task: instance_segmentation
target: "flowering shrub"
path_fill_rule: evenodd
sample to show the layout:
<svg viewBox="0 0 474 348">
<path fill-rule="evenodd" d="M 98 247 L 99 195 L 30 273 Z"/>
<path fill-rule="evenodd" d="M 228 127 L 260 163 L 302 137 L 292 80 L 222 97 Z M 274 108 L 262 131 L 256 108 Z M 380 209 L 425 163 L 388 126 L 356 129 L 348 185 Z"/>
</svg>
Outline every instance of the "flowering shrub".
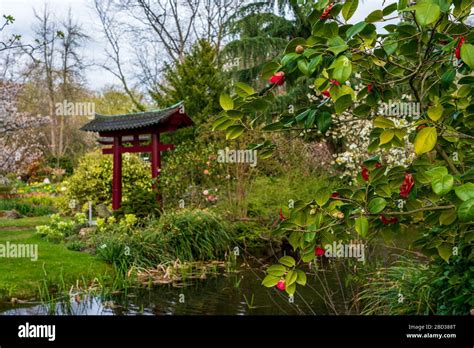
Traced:
<svg viewBox="0 0 474 348">
<path fill-rule="evenodd" d="M 312 25 L 311 35 L 306 38 L 295 38 L 288 45 L 280 62 L 269 62 L 263 69 L 262 77 L 267 78 L 281 71 L 294 80 L 299 78 L 313 80 L 316 93 L 298 114 L 282 114 L 276 122 L 264 126 L 261 130 L 269 132 L 300 130 L 325 133 L 334 125 L 357 118 L 362 120 L 336 136 L 346 137 L 352 132 L 363 134 L 361 151 L 355 156 L 347 155 L 339 162 L 351 164 L 347 174 L 359 172 L 351 187 L 337 188 L 338 196 L 334 200 L 328 187 L 318 191 L 311 202 L 297 201 L 285 220 L 281 221 L 275 234 L 286 234 L 299 260 L 289 256 L 279 260 L 280 264 L 271 266 L 263 283 L 266 287 L 273 287 L 285 280 L 285 291 L 293 296 L 297 284 L 304 285 L 305 280 L 296 267 L 300 264 L 315 261 L 315 247 L 337 240 L 370 239 L 381 233 L 395 233 L 420 222 L 425 230 L 416 245 L 438 262 L 455 262 L 472 257 L 472 247 L 468 246 L 472 236 L 470 226 L 474 220 L 473 117 L 474 60 L 473 29 L 465 23 L 471 11 L 472 1 L 450 1 L 422 0 L 412 6 L 403 0 L 373 12 L 359 23 L 340 25 L 339 15 L 347 22 L 355 12 L 358 2 L 354 0 L 331 4 L 326 0 L 318 0 L 308 20 Z M 248 129 L 258 131 L 255 120 L 260 119 L 273 102 L 276 82 L 259 92 L 240 83 L 233 96 L 225 95 L 220 99 L 224 113 L 214 122 L 214 129 L 225 129 L 227 138 L 236 139 Z M 419 105 L 420 115 L 408 115 L 405 119 L 379 114 L 380 102 L 399 99 L 408 94 Z M 373 23 L 382 21 L 393 12 L 398 12 L 400 22 L 383 27 L 388 33 L 380 34 Z M 366 87 L 355 91 L 355 73 Z M 262 143 L 259 150 L 268 153 L 273 151 L 271 144 Z M 358 144 L 348 143 L 349 151 L 358 151 Z M 466 312 L 471 304 L 463 297 L 462 306 Z M 296 46 L 303 46 L 304 50 L 296 52 Z M 368 149 L 364 157 L 364 145 Z"/>
<path fill-rule="evenodd" d="M 211 195 L 211 201 L 215 200 L 217 196 L 214 191 L 219 188 L 219 184 L 226 181 L 227 174 L 225 166 L 217 161 L 218 145 L 212 145 L 203 139 L 197 139 L 194 143 L 186 142 L 176 146 L 175 150 L 163 159 L 163 168 L 158 185 L 160 191 L 163 195 L 165 205 L 178 207 L 182 199 L 186 207 L 193 206 L 206 206 L 210 202 L 209 198 Z M 208 195 L 203 194 L 204 190 L 208 190 Z"/>
<path fill-rule="evenodd" d="M 42 126 L 50 124 L 50 118 L 37 115 L 33 116 L 23 112 L 18 112 L 17 101 L 17 97 L 20 90 L 20 85 L 11 81 L 0 81 L 0 173 L 14 173 L 18 175 L 24 175 L 28 174 L 30 166 L 42 158 L 44 147 L 39 141 L 44 135 L 41 129 Z"/>
</svg>

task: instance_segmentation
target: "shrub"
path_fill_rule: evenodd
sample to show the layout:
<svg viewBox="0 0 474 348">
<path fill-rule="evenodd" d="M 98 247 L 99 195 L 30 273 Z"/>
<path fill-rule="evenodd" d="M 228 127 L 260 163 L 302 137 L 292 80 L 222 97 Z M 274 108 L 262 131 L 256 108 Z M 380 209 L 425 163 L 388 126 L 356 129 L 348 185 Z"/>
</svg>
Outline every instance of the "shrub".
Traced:
<svg viewBox="0 0 474 348">
<path fill-rule="evenodd" d="M 147 190 L 137 189 L 126 201 L 122 202 L 121 208 L 115 211 L 114 210 L 114 215 L 118 217 L 129 214 L 133 214 L 141 218 L 149 216 L 159 216 L 160 211 L 160 207 L 157 201 L 157 193 L 153 191 Z"/>
<path fill-rule="evenodd" d="M 26 198 L 4 199 L 0 199 L 0 210 L 16 210 L 21 214 L 27 216 L 43 216 L 53 214 L 56 210 L 54 207 L 54 199 L 51 197 L 28 197 Z"/>
<path fill-rule="evenodd" d="M 71 213 L 70 201 L 75 201 L 75 206 L 80 207 L 88 202 L 110 204 L 112 196 L 112 160 L 111 156 L 105 156 L 98 152 L 94 152 L 86 155 L 80 160 L 80 163 L 74 174 L 65 182 L 66 190 L 62 199 L 58 201 L 58 207 L 63 213 Z M 136 192 L 151 191 L 152 182 L 149 164 L 145 162 L 136 155 L 130 154 L 123 155 L 122 178 L 122 191 L 124 204 L 134 196 Z"/>
<path fill-rule="evenodd" d="M 84 250 L 87 246 L 85 242 L 80 240 L 74 239 L 75 240 L 70 240 L 66 245 L 67 249 L 73 251 L 80 251 Z"/>
<path fill-rule="evenodd" d="M 49 241 L 55 243 L 59 243 L 65 238 L 73 234 L 78 231 L 80 227 L 84 225 L 87 220 L 85 214 L 77 213 L 73 220 L 62 221 L 59 214 L 53 214 L 51 217 L 51 222 L 47 225 L 41 225 L 36 227 L 37 234 Z"/>
<path fill-rule="evenodd" d="M 163 169 L 160 176 L 158 186 L 163 195 L 165 206 L 178 206 L 178 202 L 183 199 L 187 207 L 194 206 L 207 205 L 206 197 L 201 193 L 205 190 L 208 190 L 220 186 L 227 176 L 226 167 L 222 164 L 217 162 L 217 156 L 219 145 L 212 144 L 200 138 L 194 142 L 188 141 L 179 145 L 171 152 L 164 152 Z"/>
<path fill-rule="evenodd" d="M 304 173 L 296 169 L 277 177 L 258 177 L 252 184 L 247 196 L 248 216 L 253 217 L 262 217 L 274 219 L 278 216 L 278 212 L 280 208 L 287 209 L 290 200 L 297 201 L 298 199 L 311 201 L 318 190 L 324 187 L 335 188 L 338 184 L 337 180 L 329 179 L 325 174 L 319 173 Z"/>
</svg>

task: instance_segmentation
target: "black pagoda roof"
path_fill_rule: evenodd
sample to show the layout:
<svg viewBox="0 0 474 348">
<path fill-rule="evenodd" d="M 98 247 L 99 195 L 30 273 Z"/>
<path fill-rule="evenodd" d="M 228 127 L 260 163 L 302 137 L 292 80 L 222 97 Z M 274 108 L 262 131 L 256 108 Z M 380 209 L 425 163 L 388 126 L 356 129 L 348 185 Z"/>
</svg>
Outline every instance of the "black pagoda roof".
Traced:
<svg viewBox="0 0 474 348">
<path fill-rule="evenodd" d="M 180 102 L 165 109 L 154 110 L 142 112 L 119 115 L 102 115 L 96 113 L 93 120 L 81 127 L 81 130 L 92 132 L 110 132 L 145 128 L 162 124 L 162 125 L 166 125 L 173 115 L 180 114 L 183 118 L 176 128 L 186 127 L 192 125 L 193 121 L 184 113 L 180 113 L 183 102 Z"/>
</svg>

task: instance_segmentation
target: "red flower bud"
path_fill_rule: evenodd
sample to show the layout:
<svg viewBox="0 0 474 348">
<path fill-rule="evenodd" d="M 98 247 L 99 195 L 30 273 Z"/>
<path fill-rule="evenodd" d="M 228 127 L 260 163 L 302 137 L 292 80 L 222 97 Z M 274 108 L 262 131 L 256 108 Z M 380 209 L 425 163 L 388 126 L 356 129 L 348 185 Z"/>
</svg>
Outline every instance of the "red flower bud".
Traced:
<svg viewBox="0 0 474 348">
<path fill-rule="evenodd" d="M 331 10 L 332 10 L 332 9 L 334 5 L 334 3 L 332 3 L 326 7 L 323 12 L 320 18 L 322 20 L 324 20 L 328 18 Z"/>
<path fill-rule="evenodd" d="M 322 93 L 324 96 L 329 98 L 330 96 L 330 92 L 327 88 L 327 90 L 322 91 Z"/>
<path fill-rule="evenodd" d="M 282 221 L 286 220 L 285 216 L 283 214 L 282 208 L 280 208 L 279 217 L 280 217 L 280 221 Z"/>
<path fill-rule="evenodd" d="M 361 175 L 364 180 L 367 181 L 369 180 L 369 172 L 367 168 L 366 167 L 362 167 Z"/>
<path fill-rule="evenodd" d="M 386 225 L 394 224 L 398 222 L 398 219 L 395 217 L 391 217 L 393 218 L 387 219 L 384 215 L 380 215 L 380 219 L 383 224 Z"/>
<path fill-rule="evenodd" d="M 381 168 L 382 166 L 382 164 L 378 162 L 375 164 L 375 168 Z"/>
<path fill-rule="evenodd" d="M 339 198 L 340 196 L 341 195 L 337 192 L 335 192 L 331 194 L 331 198 Z"/>
<path fill-rule="evenodd" d="M 373 89 L 373 85 L 372 84 L 368 84 L 367 86 L 367 90 L 369 94 L 372 93 Z"/>
<path fill-rule="evenodd" d="M 332 85 L 341 86 L 341 83 L 336 80 L 332 79 L 330 81 L 331 86 Z"/>
<path fill-rule="evenodd" d="M 320 256 L 324 255 L 325 254 L 325 250 L 322 248 L 318 246 L 315 249 L 315 255 L 319 257 Z"/>
<path fill-rule="evenodd" d="M 461 48 L 464 43 L 465 43 L 465 39 L 462 35 L 459 40 L 458 44 L 455 50 L 455 55 L 457 59 L 461 59 Z"/>
<path fill-rule="evenodd" d="M 285 282 L 284 280 L 280 280 L 277 284 L 276 286 L 279 290 L 284 291 L 286 287 L 285 286 Z"/>
<path fill-rule="evenodd" d="M 283 85 L 285 80 L 285 73 L 281 71 L 276 73 L 269 79 L 269 82 L 272 84 L 280 85 Z"/>
<path fill-rule="evenodd" d="M 412 189 L 414 185 L 414 179 L 412 175 L 413 174 L 407 173 L 405 174 L 405 178 L 401 186 L 400 187 L 400 196 L 403 198 L 407 198 Z"/>
</svg>

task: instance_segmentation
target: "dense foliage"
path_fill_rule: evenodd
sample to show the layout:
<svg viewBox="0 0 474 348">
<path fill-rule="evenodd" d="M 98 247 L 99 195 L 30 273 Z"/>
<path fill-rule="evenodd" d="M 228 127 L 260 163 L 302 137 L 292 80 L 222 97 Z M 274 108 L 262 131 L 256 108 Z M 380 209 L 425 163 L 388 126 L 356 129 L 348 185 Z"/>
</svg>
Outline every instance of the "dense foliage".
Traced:
<svg viewBox="0 0 474 348">
<path fill-rule="evenodd" d="M 98 254 L 107 261 L 119 264 L 124 263 L 129 265 L 155 267 L 157 265 L 178 260 L 182 262 L 189 261 L 200 261 L 222 259 L 225 253 L 232 245 L 233 232 L 229 224 L 217 215 L 209 211 L 184 209 L 182 210 L 163 214 L 159 220 L 151 219 L 139 222 L 133 215 L 128 215 L 117 223 L 113 217 L 106 221 L 102 220 L 98 221 L 99 232 L 94 236 L 94 242 Z"/>
<path fill-rule="evenodd" d="M 331 3 L 327 0 L 316 1 L 308 19 L 312 25 L 311 35 L 294 39 L 287 45 L 282 60 L 268 63 L 263 69 L 262 76 L 269 79 L 269 85 L 260 92 L 243 83 L 235 83 L 233 95 L 222 94 L 220 100 L 223 111 L 214 123 L 214 129 L 226 131 L 228 139 L 235 139 L 247 131 L 281 131 L 325 134 L 333 126 L 333 119 L 346 114 L 372 122 L 365 159 L 352 186 L 340 187 L 334 192 L 327 188 L 319 190 L 311 201 L 303 200 L 296 202 L 289 217 L 283 218 L 275 233 L 287 235 L 292 246 L 299 256 L 299 262 L 287 256 L 269 270 L 263 285 L 271 287 L 277 285 L 293 296 L 297 284 L 305 284 L 297 265 L 309 262 L 322 255 L 320 248 L 337 240 L 348 242 L 354 239 L 370 240 L 381 231 L 395 233 L 414 224 L 422 225 L 425 231 L 417 245 L 437 262 L 453 263 L 465 258 L 472 259 L 474 209 L 473 140 L 472 131 L 474 116 L 473 102 L 474 32 L 466 23 L 473 4 L 467 0 L 422 0 L 412 7 L 404 0 L 371 13 L 361 23 L 347 24 L 357 8 L 358 0 Z M 262 126 L 259 122 L 287 78 L 305 81 L 309 79 L 314 86 L 315 95 L 293 113 L 289 110 L 282 113 L 273 123 Z M 409 95 L 420 110 L 419 115 L 410 111 L 403 122 L 395 115 L 380 107 L 382 103 L 401 100 L 403 95 Z M 389 166 L 382 156 L 383 150 L 400 148 L 413 153 L 405 163 Z M 381 22 L 398 12 L 401 21 L 384 26 L 386 33 L 380 34 L 374 23 Z M 260 154 L 267 156 L 273 149 L 269 141 L 258 144 Z M 472 305 L 472 299 L 463 298 L 464 312 Z M 460 276 L 452 267 L 450 277 Z M 364 85 L 357 92 L 355 85 Z"/>
<path fill-rule="evenodd" d="M 64 183 L 66 188 L 63 196 L 58 199 L 59 208 L 64 212 L 73 211 L 77 209 L 82 209 L 83 205 L 90 201 L 95 204 L 102 203 L 107 205 L 111 203 L 112 189 L 112 160 L 111 156 L 105 156 L 98 152 L 94 152 L 86 155 L 82 158 L 79 165 L 76 169 L 74 174 Z M 127 154 L 123 155 L 122 180 L 122 187 L 123 201 L 126 202 L 133 199 L 142 192 L 147 192 L 151 191 L 152 182 L 150 178 L 151 172 L 149 164 L 136 155 Z"/>
</svg>

